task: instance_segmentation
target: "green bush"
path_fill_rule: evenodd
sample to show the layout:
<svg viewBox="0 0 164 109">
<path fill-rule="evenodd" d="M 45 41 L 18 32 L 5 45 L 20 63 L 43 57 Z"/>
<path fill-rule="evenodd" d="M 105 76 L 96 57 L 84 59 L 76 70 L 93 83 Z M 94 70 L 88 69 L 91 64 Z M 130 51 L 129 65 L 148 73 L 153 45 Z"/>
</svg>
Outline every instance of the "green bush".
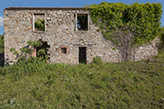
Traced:
<svg viewBox="0 0 164 109">
<path fill-rule="evenodd" d="M 31 54 L 33 51 L 34 48 L 36 51 L 37 48 L 42 46 L 43 44 L 43 42 L 39 41 L 29 41 L 26 43 L 30 46 L 31 44 L 31 48 L 27 48 L 23 47 L 20 49 L 21 53 L 18 52 L 18 50 L 17 52 L 15 48 L 11 48 L 10 51 L 13 52 L 13 55 L 16 55 L 18 59 L 17 63 L 23 61 L 31 62 L 30 61 L 32 62 L 36 60 L 41 60 L 45 61 L 48 60 L 48 56 L 45 48 L 42 48 L 37 51 L 37 57 L 33 58 L 35 57 L 31 57 L 27 59 L 28 55 L 32 55 Z"/>
<path fill-rule="evenodd" d="M 100 32 L 100 29 L 97 29 L 97 32 Z"/>
<path fill-rule="evenodd" d="M 40 19 L 38 18 L 36 22 L 35 20 L 35 29 L 38 31 L 45 31 L 45 23 L 44 19 Z"/>
<path fill-rule="evenodd" d="M 100 56 L 97 56 L 93 58 L 93 62 L 92 63 L 98 64 L 102 64 L 103 62 Z"/>
<path fill-rule="evenodd" d="M 112 48 L 112 50 L 116 50 L 116 48 Z"/>
</svg>

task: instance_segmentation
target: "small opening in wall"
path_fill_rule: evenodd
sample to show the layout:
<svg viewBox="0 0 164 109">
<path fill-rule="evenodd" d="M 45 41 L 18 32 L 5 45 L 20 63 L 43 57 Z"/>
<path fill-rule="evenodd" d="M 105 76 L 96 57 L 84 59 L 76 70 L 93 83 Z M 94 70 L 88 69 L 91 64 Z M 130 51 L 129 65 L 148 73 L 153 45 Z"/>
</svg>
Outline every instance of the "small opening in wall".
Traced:
<svg viewBox="0 0 164 109">
<path fill-rule="evenodd" d="M 85 63 L 86 65 L 86 47 L 79 47 L 79 63 Z"/>
<path fill-rule="evenodd" d="M 34 14 L 34 31 L 45 31 L 45 15 L 43 14 Z"/>
<path fill-rule="evenodd" d="M 36 55 L 37 57 L 41 57 L 46 58 L 47 55 L 49 60 L 50 58 L 50 54 L 48 54 L 48 49 L 50 48 L 50 44 L 49 46 L 48 43 L 44 41 L 40 40 L 38 40 L 42 42 L 42 45 L 38 47 L 37 47 L 36 51 Z"/>
<path fill-rule="evenodd" d="M 66 54 L 67 52 L 67 48 L 63 47 L 62 49 L 61 47 L 61 53 Z"/>
<path fill-rule="evenodd" d="M 83 30 L 87 31 L 88 29 L 88 15 L 86 14 L 77 14 L 77 29 L 79 30 Z"/>
</svg>

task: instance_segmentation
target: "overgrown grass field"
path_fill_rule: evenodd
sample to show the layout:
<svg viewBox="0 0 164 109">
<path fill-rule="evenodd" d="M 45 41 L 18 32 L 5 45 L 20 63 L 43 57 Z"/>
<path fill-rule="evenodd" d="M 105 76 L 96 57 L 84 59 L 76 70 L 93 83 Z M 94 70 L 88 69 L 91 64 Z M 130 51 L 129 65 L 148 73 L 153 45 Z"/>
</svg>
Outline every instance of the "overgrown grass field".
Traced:
<svg viewBox="0 0 164 109">
<path fill-rule="evenodd" d="M 12 108 L 17 109 L 29 109 L 27 108 L 36 109 L 68 109 L 66 108 L 75 109 L 80 109 L 84 108 L 88 109 L 95 108 L 105 108 L 109 109 L 116 108 L 142 108 L 144 109 L 149 108 L 153 109 L 164 108 L 164 52 L 158 56 L 154 58 L 155 62 L 149 62 L 147 60 L 136 62 L 111 63 L 103 64 L 91 64 L 87 65 L 83 64 L 75 65 L 72 66 L 64 64 L 54 64 L 36 61 L 32 62 L 24 61 L 14 65 L 6 67 L 0 68 L 0 108 L 4 109 L 8 109 Z"/>
</svg>

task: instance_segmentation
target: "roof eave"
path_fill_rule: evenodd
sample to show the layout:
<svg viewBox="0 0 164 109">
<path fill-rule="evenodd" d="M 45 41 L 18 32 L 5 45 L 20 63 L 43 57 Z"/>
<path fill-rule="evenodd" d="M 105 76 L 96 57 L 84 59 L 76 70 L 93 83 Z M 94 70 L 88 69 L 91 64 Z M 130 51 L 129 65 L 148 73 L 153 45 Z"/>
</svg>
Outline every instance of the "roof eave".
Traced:
<svg viewBox="0 0 164 109">
<path fill-rule="evenodd" d="M 53 9 L 60 10 L 80 10 L 91 9 L 87 7 L 7 7 L 9 8 L 5 8 L 5 10 L 55 10 Z"/>
</svg>

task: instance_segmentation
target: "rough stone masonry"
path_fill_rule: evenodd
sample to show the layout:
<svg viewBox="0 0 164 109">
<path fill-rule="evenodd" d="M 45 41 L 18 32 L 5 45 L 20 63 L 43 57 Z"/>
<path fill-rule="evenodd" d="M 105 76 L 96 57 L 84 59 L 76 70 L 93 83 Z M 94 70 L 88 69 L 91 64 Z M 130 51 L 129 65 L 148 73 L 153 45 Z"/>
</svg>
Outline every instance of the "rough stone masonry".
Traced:
<svg viewBox="0 0 164 109">
<path fill-rule="evenodd" d="M 91 19 L 90 11 L 83 8 L 71 8 L 73 7 L 65 8 L 53 7 L 49 8 L 25 7 L 10 7 L 4 9 L 4 43 L 5 47 L 4 48 L 4 58 L 5 64 L 12 64 L 18 60 L 16 58 L 10 50 L 13 46 L 18 52 L 20 48 L 29 46 L 26 44 L 29 40 L 33 41 L 37 40 L 37 41 L 41 40 L 47 43 L 50 47 L 48 48 L 49 60 L 50 62 L 59 63 L 74 64 L 78 64 L 83 61 L 86 63 L 91 63 L 94 57 L 99 56 L 101 57 L 103 62 L 107 63 L 108 62 L 123 62 L 119 49 L 112 49 L 116 48 L 110 40 L 106 40 L 102 35 L 101 31 L 97 31 L 98 27 L 94 25 Z M 158 55 L 158 49 L 156 45 L 157 38 L 156 40 L 152 41 L 152 44 L 148 44 L 141 47 L 135 48 L 135 53 L 132 60 L 136 61 L 152 57 Z M 35 27 L 35 21 L 39 18 L 44 19 L 45 31 L 37 31 Z M 79 27 L 83 25 L 79 23 L 78 16 L 87 16 L 86 26 L 85 30 L 81 27 Z"/>
</svg>

